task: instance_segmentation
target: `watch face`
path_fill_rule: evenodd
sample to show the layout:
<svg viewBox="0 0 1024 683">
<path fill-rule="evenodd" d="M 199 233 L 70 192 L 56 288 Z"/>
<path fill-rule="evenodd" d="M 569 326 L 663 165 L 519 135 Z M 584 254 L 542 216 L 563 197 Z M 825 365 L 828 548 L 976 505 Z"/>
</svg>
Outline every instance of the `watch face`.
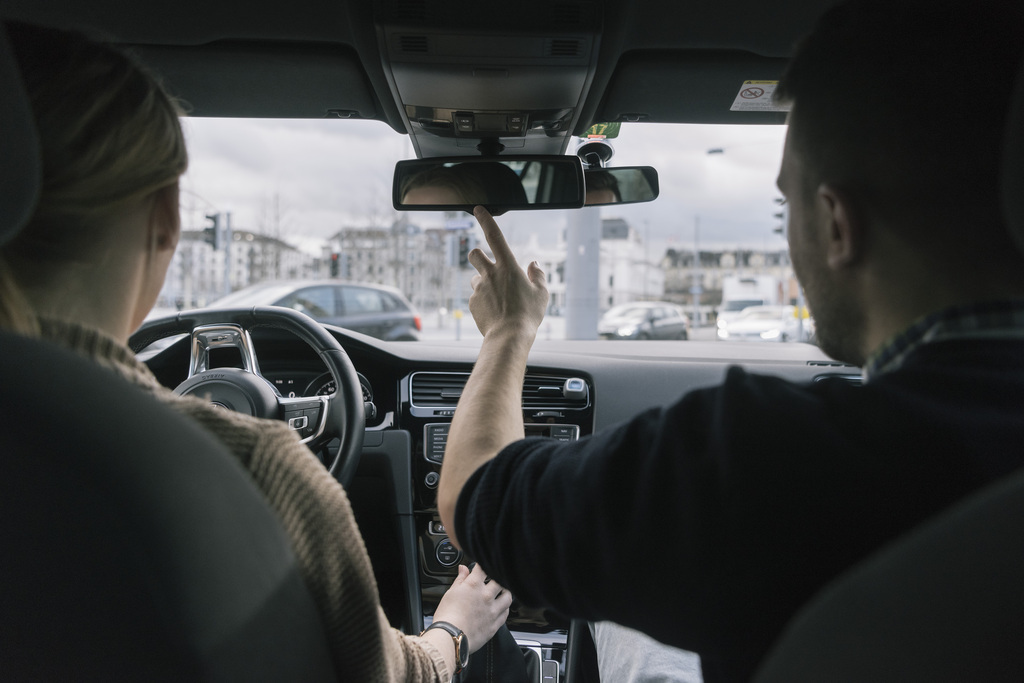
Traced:
<svg viewBox="0 0 1024 683">
<path fill-rule="evenodd" d="M 460 632 L 459 636 L 456 639 L 457 645 L 456 650 L 456 654 L 459 660 L 459 668 L 462 669 L 468 665 L 469 659 L 469 653 L 470 647 L 467 639 L 464 634 Z"/>
</svg>

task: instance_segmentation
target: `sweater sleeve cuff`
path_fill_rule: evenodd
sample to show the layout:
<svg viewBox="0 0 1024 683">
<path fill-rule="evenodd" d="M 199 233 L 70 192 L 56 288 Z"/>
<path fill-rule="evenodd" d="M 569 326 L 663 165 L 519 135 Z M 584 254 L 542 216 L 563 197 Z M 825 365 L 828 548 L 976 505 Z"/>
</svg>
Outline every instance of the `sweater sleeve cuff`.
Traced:
<svg viewBox="0 0 1024 683">
<path fill-rule="evenodd" d="M 450 671 L 447 663 L 444 657 L 440 652 L 428 639 L 417 636 L 411 636 L 410 639 L 414 641 L 429 657 L 433 666 L 436 681 L 446 683 L 453 678 L 454 672 Z"/>
</svg>

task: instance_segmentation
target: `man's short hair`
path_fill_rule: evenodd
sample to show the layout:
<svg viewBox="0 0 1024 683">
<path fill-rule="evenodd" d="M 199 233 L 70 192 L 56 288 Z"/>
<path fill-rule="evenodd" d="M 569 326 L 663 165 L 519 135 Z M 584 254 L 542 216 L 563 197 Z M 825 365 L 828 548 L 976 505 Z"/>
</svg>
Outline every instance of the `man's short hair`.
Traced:
<svg viewBox="0 0 1024 683">
<path fill-rule="evenodd" d="M 800 42 L 776 92 L 776 99 L 793 104 L 791 142 L 807 172 L 805 191 L 812 193 L 822 181 L 841 185 L 863 199 L 863 208 L 879 218 L 917 230 L 940 221 L 947 226 L 958 224 L 967 236 L 977 225 L 1001 226 L 998 191 L 1004 128 L 1015 76 L 1024 57 L 1024 3 L 999 0 L 855 0 L 836 6 L 821 17 L 812 33 Z"/>
<path fill-rule="evenodd" d="M 586 188 L 587 192 L 605 190 L 611 190 L 617 202 L 621 202 L 621 195 L 618 181 L 611 173 L 606 170 L 592 170 L 586 172 L 585 176 Z"/>
</svg>

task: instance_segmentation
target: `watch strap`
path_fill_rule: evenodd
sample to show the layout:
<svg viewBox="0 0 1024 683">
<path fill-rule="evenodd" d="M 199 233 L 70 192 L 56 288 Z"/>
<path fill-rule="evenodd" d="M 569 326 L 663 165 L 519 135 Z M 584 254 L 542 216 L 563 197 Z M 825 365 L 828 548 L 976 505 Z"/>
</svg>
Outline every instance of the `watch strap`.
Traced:
<svg viewBox="0 0 1024 683">
<path fill-rule="evenodd" d="M 463 631 L 451 623 L 443 621 L 434 621 L 420 634 L 422 635 L 432 629 L 437 628 L 445 631 L 452 637 L 455 649 L 456 661 L 456 667 L 454 673 L 459 674 L 468 665 L 469 657 L 469 643 Z"/>
</svg>

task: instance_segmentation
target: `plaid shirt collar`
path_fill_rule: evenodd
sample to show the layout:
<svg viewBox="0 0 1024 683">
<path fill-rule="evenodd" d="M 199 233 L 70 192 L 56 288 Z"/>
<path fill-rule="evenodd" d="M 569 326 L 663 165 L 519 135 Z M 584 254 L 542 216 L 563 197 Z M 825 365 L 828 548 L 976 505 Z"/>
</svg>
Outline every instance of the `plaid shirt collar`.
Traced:
<svg viewBox="0 0 1024 683">
<path fill-rule="evenodd" d="M 928 343 L 948 340 L 1009 339 L 1024 340 L 1024 301 L 999 301 L 953 307 L 926 316 L 920 319 L 903 332 L 894 337 L 868 358 L 863 370 L 863 378 L 865 382 L 884 373 L 898 369 L 915 350 Z"/>
</svg>

